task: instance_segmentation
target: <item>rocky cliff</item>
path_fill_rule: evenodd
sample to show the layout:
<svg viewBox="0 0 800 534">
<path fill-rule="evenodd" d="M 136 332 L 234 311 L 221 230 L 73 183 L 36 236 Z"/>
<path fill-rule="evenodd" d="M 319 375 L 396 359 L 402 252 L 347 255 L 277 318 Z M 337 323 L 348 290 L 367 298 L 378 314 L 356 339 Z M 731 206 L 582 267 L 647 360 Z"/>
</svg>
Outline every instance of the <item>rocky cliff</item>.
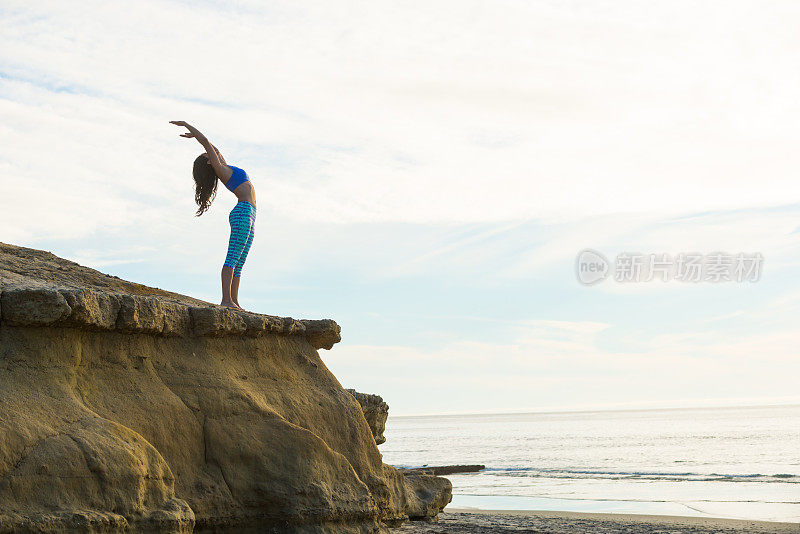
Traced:
<svg viewBox="0 0 800 534">
<path fill-rule="evenodd" d="M 375 443 L 379 445 L 387 441 L 383 434 L 388 416 L 389 405 L 378 395 L 358 392 L 353 389 L 347 389 L 356 399 L 360 404 L 366 420 L 375 439 Z"/>
<path fill-rule="evenodd" d="M 423 474 L 408 477 L 384 463 L 358 401 L 337 382 L 316 351 L 340 341 L 340 327 L 332 320 L 302 320 L 234 311 L 178 294 L 127 282 L 43 252 L 0 243 L 0 532 L 16 529 L 49 530 L 64 527 L 102 529 L 143 528 L 185 532 L 197 527 L 254 526 L 261 530 L 374 532 L 408 518 L 432 517 L 449 502 L 451 487 L 448 480 Z"/>
</svg>

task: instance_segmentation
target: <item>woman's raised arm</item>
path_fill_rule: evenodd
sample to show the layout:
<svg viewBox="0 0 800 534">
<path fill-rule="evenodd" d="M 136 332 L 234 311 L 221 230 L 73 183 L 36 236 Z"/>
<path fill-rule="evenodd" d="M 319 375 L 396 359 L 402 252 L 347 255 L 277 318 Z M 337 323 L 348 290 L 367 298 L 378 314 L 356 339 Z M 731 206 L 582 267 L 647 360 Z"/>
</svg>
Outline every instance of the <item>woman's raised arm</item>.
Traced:
<svg viewBox="0 0 800 534">
<path fill-rule="evenodd" d="M 226 183 L 232 174 L 232 170 L 225 162 L 216 149 L 201 132 L 194 127 L 184 121 L 170 121 L 171 124 L 186 127 L 189 131 L 181 134 L 181 137 L 190 138 L 195 138 L 205 148 L 208 159 L 218 177 Z"/>
</svg>

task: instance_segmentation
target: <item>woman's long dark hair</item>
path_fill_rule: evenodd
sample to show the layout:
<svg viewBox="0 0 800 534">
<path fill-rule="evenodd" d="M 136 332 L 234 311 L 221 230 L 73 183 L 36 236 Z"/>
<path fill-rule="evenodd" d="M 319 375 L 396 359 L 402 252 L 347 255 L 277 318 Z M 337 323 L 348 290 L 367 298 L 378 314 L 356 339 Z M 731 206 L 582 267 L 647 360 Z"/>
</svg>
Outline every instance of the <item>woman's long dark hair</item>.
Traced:
<svg viewBox="0 0 800 534">
<path fill-rule="evenodd" d="M 196 187 L 195 194 L 195 201 L 199 207 L 195 216 L 200 216 L 209 208 L 215 197 L 217 188 L 217 177 L 213 168 L 209 162 L 205 153 L 197 157 L 194 162 L 193 169 L 193 175 Z"/>
</svg>

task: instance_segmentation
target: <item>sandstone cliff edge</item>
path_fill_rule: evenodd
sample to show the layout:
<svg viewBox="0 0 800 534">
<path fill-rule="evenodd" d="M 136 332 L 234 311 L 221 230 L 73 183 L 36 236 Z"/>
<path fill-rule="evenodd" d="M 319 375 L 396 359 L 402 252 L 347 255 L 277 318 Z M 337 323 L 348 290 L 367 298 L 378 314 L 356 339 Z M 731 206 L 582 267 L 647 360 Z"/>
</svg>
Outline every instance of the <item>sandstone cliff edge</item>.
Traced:
<svg viewBox="0 0 800 534">
<path fill-rule="evenodd" d="M 106 530 L 135 528 L 190 532 L 193 528 L 250 527 L 290 532 L 375 532 L 406 519 L 433 517 L 451 500 L 451 485 L 446 479 L 425 474 L 405 474 L 383 463 L 376 445 L 383 427 L 371 430 L 358 401 L 335 378 L 316 352 L 340 342 L 340 328 L 333 320 L 303 320 L 229 310 L 197 299 L 125 281 L 44 252 L 0 243 L 0 531 L 72 528 Z"/>
</svg>

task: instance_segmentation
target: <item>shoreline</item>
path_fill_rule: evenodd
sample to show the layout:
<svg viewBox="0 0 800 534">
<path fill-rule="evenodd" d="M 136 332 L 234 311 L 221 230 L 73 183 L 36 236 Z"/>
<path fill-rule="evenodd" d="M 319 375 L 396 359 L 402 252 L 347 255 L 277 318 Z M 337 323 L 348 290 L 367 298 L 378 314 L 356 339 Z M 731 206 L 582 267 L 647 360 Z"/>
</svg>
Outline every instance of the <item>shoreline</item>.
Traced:
<svg viewBox="0 0 800 534">
<path fill-rule="evenodd" d="M 445 508 L 439 515 L 437 521 L 421 522 L 407 522 L 396 532 L 419 534 L 445 534 L 535 532 L 554 534 L 583 534 L 589 532 L 608 534 L 656 534 L 660 533 L 725 534 L 800 534 L 800 523 L 708 517 L 614 513 L 518 510 L 491 510 L 460 508 Z"/>
</svg>

